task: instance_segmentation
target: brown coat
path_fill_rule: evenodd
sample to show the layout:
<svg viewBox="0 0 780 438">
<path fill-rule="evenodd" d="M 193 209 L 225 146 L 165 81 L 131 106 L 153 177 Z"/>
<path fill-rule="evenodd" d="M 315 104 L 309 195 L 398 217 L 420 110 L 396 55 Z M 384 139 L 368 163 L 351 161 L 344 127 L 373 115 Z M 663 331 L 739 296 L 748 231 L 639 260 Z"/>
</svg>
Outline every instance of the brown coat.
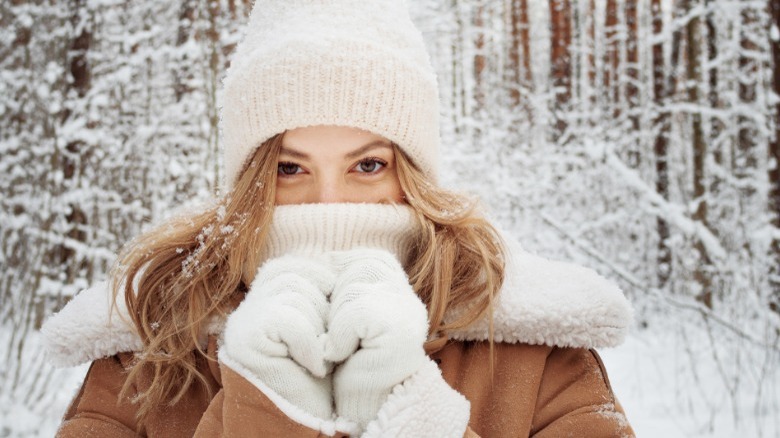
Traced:
<svg viewBox="0 0 780 438">
<path fill-rule="evenodd" d="M 495 344 L 494 372 L 491 379 L 488 343 L 449 341 L 443 348 L 429 354 L 439 365 L 447 382 L 471 402 L 471 415 L 466 436 L 493 437 L 621 437 L 634 435 L 613 393 L 602 363 L 595 350 L 499 343 Z M 93 362 L 82 388 L 70 406 L 58 433 L 59 437 L 174 437 L 257 436 L 313 437 L 322 435 L 289 419 L 256 387 L 226 366 L 204 361 L 201 368 L 209 378 L 215 396 L 210 400 L 203 388 L 194 386 L 177 405 L 154 411 L 145 424 L 135 428 L 136 405 L 117 397 L 133 354 L 124 353 Z M 212 339 L 208 349 L 213 350 L 216 344 Z"/>
</svg>

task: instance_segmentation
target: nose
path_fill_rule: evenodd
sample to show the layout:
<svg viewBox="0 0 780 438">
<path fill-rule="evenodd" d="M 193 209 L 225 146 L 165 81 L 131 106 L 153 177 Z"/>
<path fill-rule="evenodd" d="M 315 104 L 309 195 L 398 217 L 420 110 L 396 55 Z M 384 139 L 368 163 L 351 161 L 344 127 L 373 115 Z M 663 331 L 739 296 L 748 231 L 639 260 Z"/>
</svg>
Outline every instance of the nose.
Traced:
<svg viewBox="0 0 780 438">
<path fill-rule="evenodd" d="M 313 202 L 320 203 L 343 203 L 350 202 L 351 197 L 350 191 L 346 183 L 341 179 L 335 178 L 320 181 L 315 190 Z"/>
</svg>

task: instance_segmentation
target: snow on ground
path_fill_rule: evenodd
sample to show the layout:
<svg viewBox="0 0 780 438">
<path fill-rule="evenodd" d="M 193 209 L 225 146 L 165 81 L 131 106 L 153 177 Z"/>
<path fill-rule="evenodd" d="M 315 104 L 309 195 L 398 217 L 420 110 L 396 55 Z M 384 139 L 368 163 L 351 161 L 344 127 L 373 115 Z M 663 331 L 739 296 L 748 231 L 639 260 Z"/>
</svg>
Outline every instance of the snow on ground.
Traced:
<svg viewBox="0 0 780 438">
<path fill-rule="evenodd" d="M 3 368 L 0 368 L 0 380 L 4 385 L 0 389 L 0 438 L 47 437 L 54 436 L 58 425 L 69 403 L 78 390 L 88 368 L 88 364 L 68 369 L 58 369 L 45 364 L 45 358 L 40 347 L 40 334 L 36 332 L 26 336 L 25 345 L 21 352 L 21 366 L 10 366 L 16 361 L 15 352 L 7 356 L 4 350 L 11 330 L 4 326 L 0 326 L 0 353 L 5 361 Z M 10 389 L 14 381 L 17 382 L 15 391 Z M 12 370 L 22 370 L 14 375 Z"/>
<path fill-rule="evenodd" d="M 690 324 L 683 329 L 679 325 L 632 333 L 623 345 L 612 349 L 604 349 L 599 352 L 605 363 L 613 389 L 622 405 L 638 437 L 691 438 L 776 437 L 780 436 L 780 396 L 777 370 L 765 369 L 762 375 L 760 361 L 743 360 L 736 373 L 721 356 L 720 364 L 715 360 L 703 330 Z M 766 352 L 744 343 L 733 347 L 740 351 L 731 355 L 737 357 L 759 357 Z"/>
</svg>

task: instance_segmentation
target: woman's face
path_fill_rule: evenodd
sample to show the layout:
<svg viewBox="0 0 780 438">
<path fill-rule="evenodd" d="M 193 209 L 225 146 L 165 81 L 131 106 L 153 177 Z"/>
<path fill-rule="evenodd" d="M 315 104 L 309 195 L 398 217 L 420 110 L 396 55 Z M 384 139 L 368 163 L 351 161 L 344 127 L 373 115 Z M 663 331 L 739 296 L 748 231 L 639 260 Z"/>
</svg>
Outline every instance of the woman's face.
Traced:
<svg viewBox="0 0 780 438">
<path fill-rule="evenodd" d="M 357 128 L 334 126 L 312 126 L 288 131 L 284 134 L 277 172 L 276 205 L 314 203 L 362 203 L 401 202 L 403 197 L 396 169 L 393 147 L 390 141 L 385 138 Z"/>
</svg>

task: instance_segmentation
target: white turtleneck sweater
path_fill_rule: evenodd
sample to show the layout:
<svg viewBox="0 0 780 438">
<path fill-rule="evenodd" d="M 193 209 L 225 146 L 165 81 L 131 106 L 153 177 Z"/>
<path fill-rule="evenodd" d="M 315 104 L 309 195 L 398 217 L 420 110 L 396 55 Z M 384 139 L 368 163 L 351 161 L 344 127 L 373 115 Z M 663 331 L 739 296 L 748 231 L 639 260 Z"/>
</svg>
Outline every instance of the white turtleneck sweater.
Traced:
<svg viewBox="0 0 780 438">
<path fill-rule="evenodd" d="M 347 204 L 312 204 L 284 205 L 275 207 L 274 215 L 261 259 L 266 260 L 289 254 L 310 256 L 322 254 L 331 251 L 342 251 L 357 248 L 370 248 L 386 250 L 396 256 L 403 265 L 407 266 L 407 257 L 414 245 L 422 243 L 417 241 L 421 227 L 411 207 L 399 204 L 378 204 L 351 203 Z"/>
</svg>

